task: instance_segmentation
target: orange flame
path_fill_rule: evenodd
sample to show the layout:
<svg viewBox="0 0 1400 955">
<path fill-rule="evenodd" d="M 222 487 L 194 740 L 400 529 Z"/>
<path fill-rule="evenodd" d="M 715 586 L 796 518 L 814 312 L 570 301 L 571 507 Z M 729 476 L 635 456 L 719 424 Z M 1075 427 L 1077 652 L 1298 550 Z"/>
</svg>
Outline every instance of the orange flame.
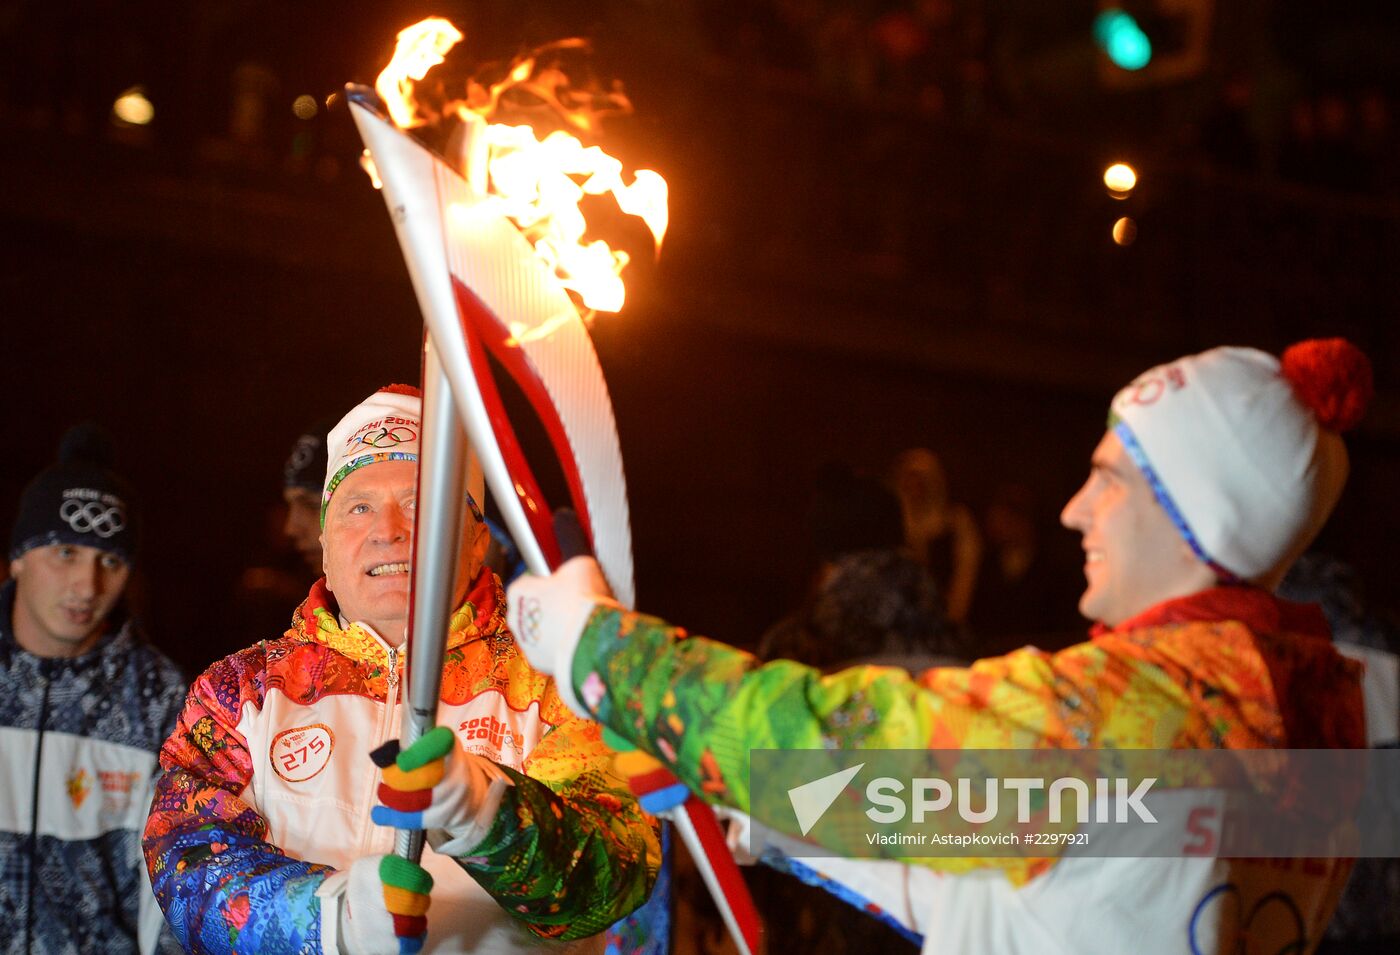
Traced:
<svg viewBox="0 0 1400 955">
<path fill-rule="evenodd" d="M 588 226 L 579 204 L 585 196 L 612 195 L 623 213 L 643 219 L 659 250 L 668 225 L 668 189 L 665 179 L 652 170 L 637 170 L 625 184 L 623 164 L 596 146 L 586 146 L 573 134 L 558 129 L 540 138 L 533 126 L 489 122 L 512 108 L 502 101 L 514 94 L 545 107 L 549 117 L 585 134 L 596 133 L 603 114 L 631 110 L 626 98 L 616 91 L 601 94 L 574 89 L 565 73 L 555 65 L 538 66 L 547 53 L 583 49 L 582 41 L 566 39 L 513 62 L 504 79 L 489 86 L 471 81 L 464 97 L 441 109 L 441 116 L 454 115 L 470 127 L 487 120 L 484 129 L 487 194 L 522 232 L 564 286 L 574 292 L 587 310 L 615 312 L 622 308 L 625 296 L 621 274 L 630 256 L 600 239 L 584 242 Z M 462 36 L 445 20 L 430 18 L 400 32 L 398 49 L 375 86 L 400 129 L 423 124 L 426 112 L 415 96 L 416 84 Z"/>
<path fill-rule="evenodd" d="M 428 120 L 419 117 L 413 94 L 413 87 L 432 67 L 442 63 L 446 53 L 464 36 L 451 22 L 439 17 L 430 17 L 399 31 L 394 55 L 375 81 L 375 89 L 388 108 L 392 119 L 398 127 L 405 129 L 421 125 Z"/>
</svg>

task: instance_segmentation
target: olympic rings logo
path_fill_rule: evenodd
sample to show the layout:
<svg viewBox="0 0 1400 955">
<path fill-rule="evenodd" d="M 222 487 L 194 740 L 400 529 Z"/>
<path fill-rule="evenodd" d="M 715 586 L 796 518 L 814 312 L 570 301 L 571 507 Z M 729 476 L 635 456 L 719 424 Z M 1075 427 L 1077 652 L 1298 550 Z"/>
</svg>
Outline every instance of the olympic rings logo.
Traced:
<svg viewBox="0 0 1400 955">
<path fill-rule="evenodd" d="M 358 440 L 359 444 L 378 449 L 392 448 L 402 443 L 417 440 L 417 434 L 412 429 L 405 427 L 395 427 L 391 429 L 386 427 L 382 427 L 377 431 L 371 431 L 361 436 Z"/>
<path fill-rule="evenodd" d="M 104 539 L 112 537 L 126 528 L 124 509 L 119 505 L 105 506 L 101 503 L 90 501 L 85 503 L 70 499 L 64 501 L 60 508 L 60 516 L 76 533 L 93 533 Z"/>
<path fill-rule="evenodd" d="M 1160 378 L 1150 378 L 1133 383 L 1131 387 L 1132 391 L 1127 401 L 1142 406 L 1147 406 L 1155 403 L 1161 396 L 1165 389 L 1165 383 Z"/>
<path fill-rule="evenodd" d="M 1280 955 L 1302 955 L 1310 946 L 1306 925 L 1301 909 L 1293 898 L 1284 891 L 1273 891 L 1256 900 L 1247 912 L 1243 912 L 1244 900 L 1239 887 L 1232 883 L 1222 883 L 1205 894 L 1196 906 L 1189 923 L 1189 942 L 1192 955 L 1220 952 L 1239 955 L 1258 950 L 1272 951 Z M 1215 908 L 1214 917 L 1219 920 L 1215 938 L 1203 937 L 1203 919 L 1211 908 Z"/>
<path fill-rule="evenodd" d="M 1187 386 L 1186 378 L 1180 367 L 1174 365 L 1166 368 L 1161 375 L 1154 374 L 1140 378 L 1125 388 L 1120 396 L 1121 402 L 1132 405 L 1147 406 L 1154 404 L 1167 393 L 1169 387 L 1172 392 L 1180 391 Z"/>
<path fill-rule="evenodd" d="M 539 599 L 532 597 L 522 597 L 518 605 L 520 626 L 518 635 L 524 643 L 533 646 L 539 643 L 541 638 L 540 629 L 542 622 L 542 610 Z"/>
</svg>

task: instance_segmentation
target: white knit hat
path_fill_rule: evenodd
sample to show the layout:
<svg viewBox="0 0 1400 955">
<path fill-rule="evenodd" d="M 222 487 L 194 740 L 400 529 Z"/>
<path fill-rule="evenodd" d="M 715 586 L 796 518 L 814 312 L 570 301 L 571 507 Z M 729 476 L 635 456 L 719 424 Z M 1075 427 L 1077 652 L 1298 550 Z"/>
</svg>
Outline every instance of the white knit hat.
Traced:
<svg viewBox="0 0 1400 955">
<path fill-rule="evenodd" d="M 420 447 L 422 400 L 418 389 L 404 385 L 391 385 L 372 394 L 344 416 L 327 437 L 328 458 L 321 510 L 321 524 L 324 528 L 327 508 L 335 489 L 350 473 L 368 464 L 394 460 L 418 461 Z"/>
<path fill-rule="evenodd" d="M 1312 541 L 1337 502 L 1348 471 L 1347 453 L 1339 434 L 1359 421 L 1372 394 L 1371 369 L 1366 356 L 1343 339 L 1312 340 L 1292 346 L 1281 360 L 1254 348 L 1222 347 L 1150 369 L 1113 398 L 1109 424 L 1152 487 L 1157 498 L 1197 556 L 1224 579 L 1257 580 L 1287 567 Z"/>
</svg>

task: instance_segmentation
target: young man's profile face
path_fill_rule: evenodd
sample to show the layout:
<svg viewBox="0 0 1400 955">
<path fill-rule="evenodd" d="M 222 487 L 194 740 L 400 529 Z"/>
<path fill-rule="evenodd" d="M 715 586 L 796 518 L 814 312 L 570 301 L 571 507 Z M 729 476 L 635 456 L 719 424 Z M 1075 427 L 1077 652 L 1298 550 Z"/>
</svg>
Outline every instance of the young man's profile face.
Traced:
<svg viewBox="0 0 1400 955">
<path fill-rule="evenodd" d="M 118 555 L 89 546 L 66 544 L 55 544 L 31 549 L 11 562 L 11 576 L 17 581 L 12 623 L 17 641 L 29 652 L 42 657 L 75 657 L 91 649 L 103 632 L 107 617 L 120 598 L 128 581 L 130 570 L 128 563 Z"/>
<path fill-rule="evenodd" d="M 389 644 L 396 644 L 404 640 L 408 611 L 413 528 L 416 499 L 416 462 L 390 461 L 367 465 L 349 474 L 337 487 L 328 506 L 322 540 L 327 588 L 333 593 L 345 619 L 370 624 Z M 484 527 L 468 514 L 454 588 L 454 606 L 459 606 L 465 598 L 468 586 L 482 565 L 489 538 Z"/>
<path fill-rule="evenodd" d="M 1204 590 L 1215 584 L 1214 573 L 1196 557 L 1155 498 L 1146 478 L 1129 457 L 1117 436 L 1108 431 L 1093 453 L 1089 478 L 1062 510 L 1061 524 L 1082 534 L 1087 585 L 1078 605 L 1084 617 L 1114 626 L 1163 601 Z"/>
</svg>

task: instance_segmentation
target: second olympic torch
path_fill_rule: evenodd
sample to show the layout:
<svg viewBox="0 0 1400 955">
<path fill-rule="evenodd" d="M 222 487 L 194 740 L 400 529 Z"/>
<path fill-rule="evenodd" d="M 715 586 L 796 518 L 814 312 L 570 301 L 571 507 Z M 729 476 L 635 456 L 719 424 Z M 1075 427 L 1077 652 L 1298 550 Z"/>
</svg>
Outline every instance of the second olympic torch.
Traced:
<svg viewBox="0 0 1400 955">
<path fill-rule="evenodd" d="M 505 411 L 490 367 L 492 358 L 511 376 L 531 405 L 551 443 L 580 524 L 618 601 L 630 606 L 634 599 L 630 528 L 620 449 L 606 385 L 584 321 L 556 273 L 507 214 L 508 206 L 487 190 L 485 122 L 466 113 L 452 140 L 455 164 L 425 147 L 390 120 L 380 96 L 367 87 L 350 86 L 346 96 L 392 218 L 424 319 L 424 409 L 409 642 L 408 697 L 402 742 L 410 743 L 433 725 L 440 691 L 443 643 L 464 509 L 465 438 L 479 458 L 486 482 L 531 572 L 547 575 L 564 557 L 545 501 Z M 688 795 L 659 764 L 638 792 L 646 809 L 673 819 L 739 947 L 747 955 L 761 950 L 761 924 L 709 806 Z M 414 859 L 421 850 L 422 834 L 400 834 L 398 850 Z"/>
</svg>

